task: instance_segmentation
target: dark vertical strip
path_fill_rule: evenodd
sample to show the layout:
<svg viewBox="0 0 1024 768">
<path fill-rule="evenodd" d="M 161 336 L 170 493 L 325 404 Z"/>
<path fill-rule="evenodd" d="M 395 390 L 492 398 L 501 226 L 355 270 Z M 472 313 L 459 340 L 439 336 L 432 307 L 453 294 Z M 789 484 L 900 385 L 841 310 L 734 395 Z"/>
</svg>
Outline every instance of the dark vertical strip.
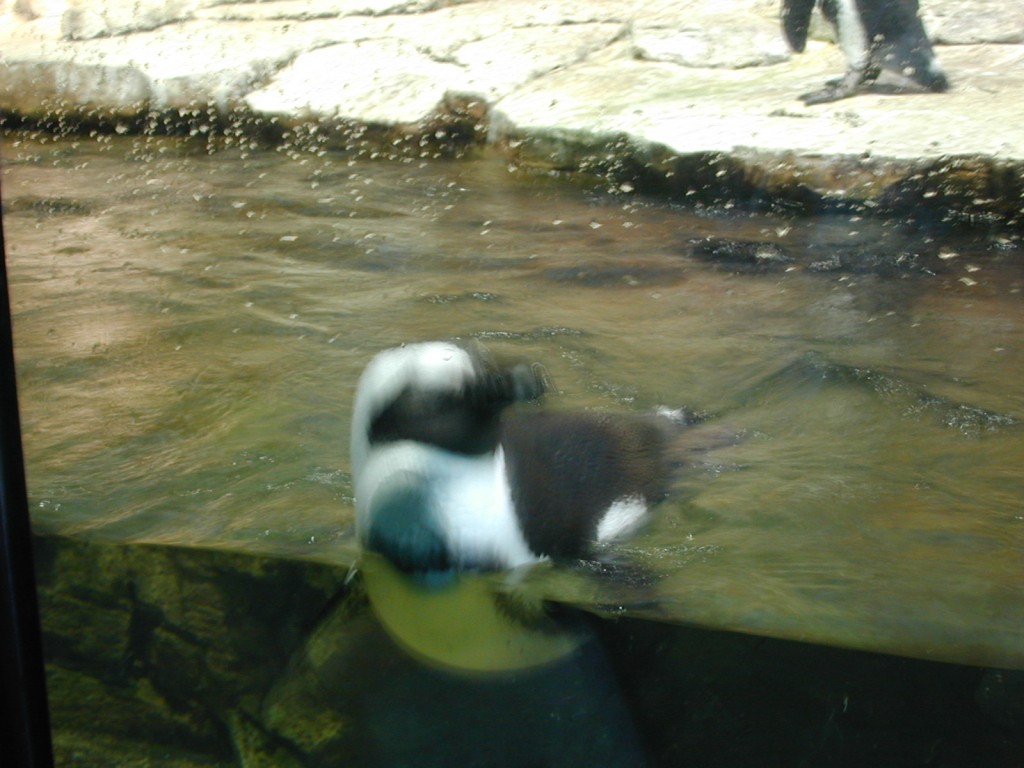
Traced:
<svg viewBox="0 0 1024 768">
<path fill-rule="evenodd" d="M 11 317 L 2 224 L 0 219 L 0 764 L 14 768 L 42 768 L 52 766 L 53 762 L 38 605 L 36 591 L 16 385 Z"/>
</svg>

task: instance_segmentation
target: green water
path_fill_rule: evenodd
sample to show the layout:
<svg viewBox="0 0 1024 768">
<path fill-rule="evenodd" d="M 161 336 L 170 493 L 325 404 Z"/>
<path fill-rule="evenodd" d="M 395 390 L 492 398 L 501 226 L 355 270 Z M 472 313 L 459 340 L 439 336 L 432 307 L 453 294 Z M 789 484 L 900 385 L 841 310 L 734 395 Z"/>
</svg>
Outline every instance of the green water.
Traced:
<svg viewBox="0 0 1024 768">
<path fill-rule="evenodd" d="M 414 339 L 470 336 L 546 364 L 557 386 L 557 405 L 640 412 L 662 405 L 707 413 L 708 446 L 681 479 L 678 497 L 622 552 L 660 576 L 633 609 L 612 587 L 579 597 L 578 577 L 557 572 L 537 576 L 552 595 L 623 605 L 625 612 L 673 621 L 947 660 L 1024 668 L 1024 248 L 1014 237 L 913 228 L 903 223 L 838 214 L 811 220 L 677 207 L 579 181 L 513 171 L 492 155 L 458 162 L 381 160 L 286 148 L 274 150 L 141 137 L 62 138 L 8 133 L 2 142 L 4 210 L 31 500 L 37 529 L 112 539 L 232 548 L 346 562 L 355 560 L 347 450 L 349 413 L 355 380 L 369 358 L 383 347 Z M 776 245 L 764 258 L 706 247 L 707 237 Z"/>
</svg>

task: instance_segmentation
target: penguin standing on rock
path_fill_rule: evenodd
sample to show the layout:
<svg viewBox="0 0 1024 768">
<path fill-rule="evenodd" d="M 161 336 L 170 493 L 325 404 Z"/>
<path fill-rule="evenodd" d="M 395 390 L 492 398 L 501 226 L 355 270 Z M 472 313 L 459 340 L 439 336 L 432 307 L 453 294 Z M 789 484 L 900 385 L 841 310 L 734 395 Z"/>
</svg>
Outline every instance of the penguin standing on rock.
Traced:
<svg viewBox="0 0 1024 768">
<path fill-rule="evenodd" d="M 813 8 L 818 3 L 824 16 L 834 27 L 848 67 L 844 77 L 828 83 L 824 89 L 805 94 L 800 98 L 807 104 L 833 102 L 853 95 L 875 82 L 883 70 L 893 74 L 905 84 L 935 92 L 945 91 L 948 87 L 948 81 L 937 60 L 918 14 L 918 0 L 783 0 L 782 23 L 788 43 L 797 52 L 804 51 Z"/>
</svg>

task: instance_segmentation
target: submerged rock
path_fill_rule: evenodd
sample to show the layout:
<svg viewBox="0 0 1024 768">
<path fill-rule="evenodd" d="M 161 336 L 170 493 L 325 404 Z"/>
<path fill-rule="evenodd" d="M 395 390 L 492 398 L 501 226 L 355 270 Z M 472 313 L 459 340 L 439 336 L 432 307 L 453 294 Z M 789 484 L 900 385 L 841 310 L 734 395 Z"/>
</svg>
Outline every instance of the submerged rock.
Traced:
<svg viewBox="0 0 1024 768">
<path fill-rule="evenodd" d="M 255 720 L 241 711 L 237 710 L 229 713 L 227 717 L 227 723 L 238 759 L 238 768 L 302 768 L 304 763 L 297 751 L 281 738 L 269 733 Z"/>
<path fill-rule="evenodd" d="M 539 669 L 512 675 L 465 675 L 421 663 L 400 650 L 373 618 L 357 582 L 342 588 L 348 568 L 240 553 L 39 536 L 35 539 L 54 741 L 59 765 L 157 764 L 174 768 L 381 768 L 394 766 L 651 765 L 749 766 L 760 762 L 880 764 L 899 751 L 911 765 L 937 760 L 947 767 L 1011 764 L 1024 744 L 1021 672 L 924 661 L 633 619 L 585 620 L 592 633 L 578 651 Z M 860 376 L 839 366 L 811 366 L 811 377 Z"/>
<path fill-rule="evenodd" d="M 257 705 L 344 580 L 346 569 L 217 551 L 127 544 L 106 544 L 45 535 L 34 540 L 55 742 L 77 751 L 85 743 L 121 742 L 171 746 L 178 750 L 215 757 L 231 753 L 230 732 L 239 738 L 249 730 L 234 714 L 240 707 Z"/>
<path fill-rule="evenodd" d="M 760 273 L 784 269 L 793 261 L 776 243 L 708 237 L 691 241 L 692 253 L 696 258 L 708 261 L 723 269 L 739 272 L 751 272 Z"/>
</svg>

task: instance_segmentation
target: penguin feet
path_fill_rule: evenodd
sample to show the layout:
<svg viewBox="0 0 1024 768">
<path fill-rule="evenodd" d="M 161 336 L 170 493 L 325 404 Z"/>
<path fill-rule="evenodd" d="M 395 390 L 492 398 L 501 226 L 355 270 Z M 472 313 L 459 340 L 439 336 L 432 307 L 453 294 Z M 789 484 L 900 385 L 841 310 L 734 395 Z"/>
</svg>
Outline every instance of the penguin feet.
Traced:
<svg viewBox="0 0 1024 768">
<path fill-rule="evenodd" d="M 872 66 L 866 69 L 851 69 L 841 78 L 828 80 L 824 88 L 801 95 L 800 98 L 807 106 L 838 101 L 865 92 L 893 94 L 930 92 L 940 93 L 950 89 L 949 81 L 939 66 L 935 65 L 928 68 L 924 67 L 899 73 L 886 69 L 884 76 L 881 68 Z"/>
<path fill-rule="evenodd" d="M 823 89 L 806 93 L 799 97 L 808 106 L 818 104 L 834 102 L 856 95 L 867 85 L 874 82 L 881 72 L 876 68 L 850 68 L 842 78 L 836 78 L 828 81 Z"/>
</svg>

